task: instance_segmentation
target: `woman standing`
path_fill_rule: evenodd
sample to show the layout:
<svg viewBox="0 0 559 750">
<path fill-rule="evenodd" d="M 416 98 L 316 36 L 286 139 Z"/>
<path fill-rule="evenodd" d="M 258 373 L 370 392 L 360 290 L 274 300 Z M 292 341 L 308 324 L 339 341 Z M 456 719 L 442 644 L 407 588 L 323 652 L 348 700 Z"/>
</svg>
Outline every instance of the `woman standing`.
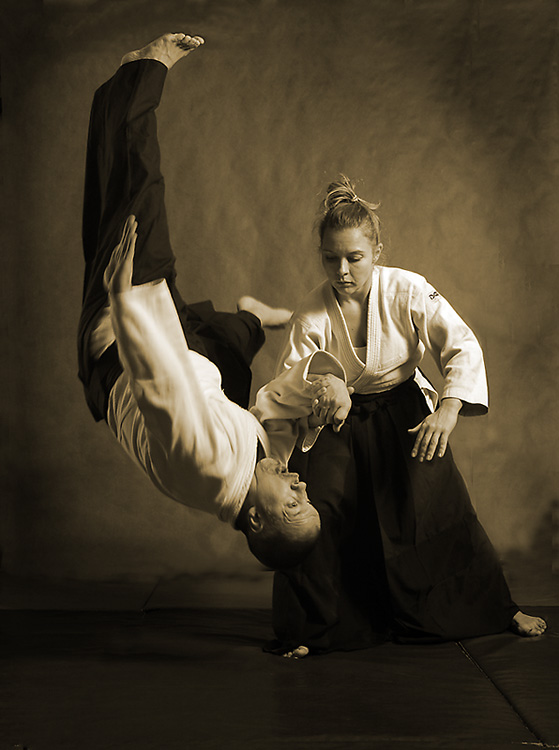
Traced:
<svg viewBox="0 0 559 750">
<path fill-rule="evenodd" d="M 500 632 L 510 627 L 523 635 L 541 635 L 547 626 L 542 619 L 523 614 L 513 602 L 495 552 L 475 514 L 463 480 L 453 460 L 448 441 L 459 415 L 479 415 L 488 412 L 488 395 L 483 355 L 476 337 L 452 307 L 423 277 L 405 270 L 377 265 L 382 249 L 377 206 L 360 199 L 347 177 L 329 185 L 319 226 L 320 252 L 326 280 L 305 299 L 292 318 L 278 374 L 321 349 L 336 357 L 346 374 L 345 381 L 328 374 L 313 378 L 313 412 L 325 426 L 310 451 L 294 453 L 289 465 L 307 482 L 309 496 L 321 514 L 323 531 L 318 544 L 300 567 L 274 575 L 274 627 L 282 654 L 302 645 L 315 652 L 366 647 L 387 638 L 405 642 L 435 642 Z M 432 355 L 445 380 L 440 399 L 419 368 L 426 350 Z"/>
</svg>

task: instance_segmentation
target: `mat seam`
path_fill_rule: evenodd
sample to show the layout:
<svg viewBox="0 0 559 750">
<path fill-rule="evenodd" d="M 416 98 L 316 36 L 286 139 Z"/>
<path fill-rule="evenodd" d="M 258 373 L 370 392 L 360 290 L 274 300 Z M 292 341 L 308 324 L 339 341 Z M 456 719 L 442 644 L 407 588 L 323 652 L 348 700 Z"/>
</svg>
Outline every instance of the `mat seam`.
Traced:
<svg viewBox="0 0 559 750">
<path fill-rule="evenodd" d="M 456 641 L 456 643 L 466 657 L 485 677 L 503 698 L 520 720 L 524 726 L 544 748 L 553 747 L 546 744 L 542 737 L 541 738 L 536 730 L 532 727 L 528 721 L 503 691 L 499 687 L 493 679 L 482 667 L 472 654 L 466 648 L 461 641 Z"/>
<path fill-rule="evenodd" d="M 147 614 L 146 613 L 146 609 L 156 590 L 160 584 L 162 579 L 158 579 L 153 587 L 151 591 L 148 595 L 145 601 L 140 610 L 143 615 Z"/>
</svg>

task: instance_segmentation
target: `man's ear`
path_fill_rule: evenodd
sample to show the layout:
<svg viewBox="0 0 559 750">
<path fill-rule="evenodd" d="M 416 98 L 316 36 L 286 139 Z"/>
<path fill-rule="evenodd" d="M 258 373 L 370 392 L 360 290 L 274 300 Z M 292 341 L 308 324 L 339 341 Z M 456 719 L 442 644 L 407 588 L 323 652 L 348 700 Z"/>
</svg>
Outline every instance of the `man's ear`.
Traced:
<svg viewBox="0 0 559 750">
<path fill-rule="evenodd" d="M 250 530 L 254 533 L 258 533 L 262 531 L 264 527 L 264 522 L 257 510 L 256 507 L 253 506 L 248 509 L 248 522 Z"/>
<path fill-rule="evenodd" d="M 382 252 L 383 248 L 383 244 L 379 243 L 376 247 L 374 251 L 374 262 L 376 262 L 379 258 Z"/>
</svg>

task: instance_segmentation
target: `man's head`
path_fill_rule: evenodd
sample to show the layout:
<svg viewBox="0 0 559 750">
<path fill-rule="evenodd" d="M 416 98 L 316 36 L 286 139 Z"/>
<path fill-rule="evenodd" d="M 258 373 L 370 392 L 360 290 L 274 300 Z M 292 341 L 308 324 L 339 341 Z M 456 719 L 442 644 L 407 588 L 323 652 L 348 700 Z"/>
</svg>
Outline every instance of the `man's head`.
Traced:
<svg viewBox="0 0 559 750">
<path fill-rule="evenodd" d="M 264 458 L 257 463 L 249 492 L 245 503 L 241 528 L 245 534 L 252 553 L 266 566 L 273 569 L 283 569 L 295 566 L 306 556 L 315 543 L 320 532 L 320 517 L 317 511 L 310 503 L 306 493 L 306 486 L 295 473 L 289 473 L 280 462 L 270 458 Z"/>
</svg>

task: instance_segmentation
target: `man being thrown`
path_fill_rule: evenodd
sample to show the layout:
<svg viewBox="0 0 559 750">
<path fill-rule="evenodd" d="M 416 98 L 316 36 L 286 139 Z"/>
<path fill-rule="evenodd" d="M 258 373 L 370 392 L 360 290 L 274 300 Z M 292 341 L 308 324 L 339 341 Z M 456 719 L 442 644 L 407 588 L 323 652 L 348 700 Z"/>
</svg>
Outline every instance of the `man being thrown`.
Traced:
<svg viewBox="0 0 559 750">
<path fill-rule="evenodd" d="M 86 263 L 82 313 L 79 328 L 79 372 L 91 412 L 98 421 L 104 418 L 116 438 L 158 489 L 178 502 L 213 514 L 245 534 L 251 551 L 266 567 L 289 568 L 305 556 L 319 535 L 320 518 L 306 496 L 305 486 L 277 460 L 266 457 L 267 437 L 257 419 L 246 410 L 250 385 L 250 362 L 264 341 L 262 327 L 286 324 L 290 312 L 271 308 L 250 297 L 241 298 L 237 314 L 216 313 L 210 303 L 186 306 L 175 286 L 175 259 L 169 243 L 155 116 L 168 69 L 204 42 L 203 38 L 167 33 L 142 49 L 126 54 L 116 74 L 96 92 L 92 108 L 87 153 L 83 227 L 84 254 Z"/>
</svg>

